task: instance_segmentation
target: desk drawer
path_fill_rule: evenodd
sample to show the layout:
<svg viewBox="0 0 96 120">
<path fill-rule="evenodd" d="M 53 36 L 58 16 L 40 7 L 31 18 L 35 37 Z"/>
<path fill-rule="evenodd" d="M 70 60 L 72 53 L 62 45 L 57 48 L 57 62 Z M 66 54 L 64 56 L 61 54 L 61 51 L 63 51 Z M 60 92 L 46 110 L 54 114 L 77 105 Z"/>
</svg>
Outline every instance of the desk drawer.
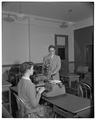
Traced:
<svg viewBox="0 0 96 120">
<path fill-rule="evenodd" d="M 75 115 L 71 113 L 61 109 L 59 107 L 55 106 L 53 108 L 54 112 L 66 118 L 73 118 L 74 116 Z"/>
</svg>

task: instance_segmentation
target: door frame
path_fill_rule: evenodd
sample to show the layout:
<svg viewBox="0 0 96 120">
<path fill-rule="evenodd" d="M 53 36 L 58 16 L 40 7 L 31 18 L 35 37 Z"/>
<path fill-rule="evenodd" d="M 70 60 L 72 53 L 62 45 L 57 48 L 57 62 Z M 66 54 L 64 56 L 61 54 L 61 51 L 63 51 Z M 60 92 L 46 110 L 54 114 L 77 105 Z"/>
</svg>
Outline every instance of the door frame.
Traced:
<svg viewBox="0 0 96 120">
<path fill-rule="evenodd" d="M 55 52 L 57 56 L 58 54 L 58 46 L 61 47 L 63 46 L 61 45 L 57 45 L 57 37 L 65 37 L 65 47 L 64 45 L 65 51 L 65 60 L 61 60 L 62 63 L 63 61 L 66 62 L 66 66 L 67 66 L 65 69 L 66 69 L 66 73 L 68 73 L 69 68 L 68 68 L 68 35 L 65 35 L 55 34 L 55 42 L 56 52 Z M 61 74 L 62 74 L 62 73 L 61 72 Z"/>
</svg>

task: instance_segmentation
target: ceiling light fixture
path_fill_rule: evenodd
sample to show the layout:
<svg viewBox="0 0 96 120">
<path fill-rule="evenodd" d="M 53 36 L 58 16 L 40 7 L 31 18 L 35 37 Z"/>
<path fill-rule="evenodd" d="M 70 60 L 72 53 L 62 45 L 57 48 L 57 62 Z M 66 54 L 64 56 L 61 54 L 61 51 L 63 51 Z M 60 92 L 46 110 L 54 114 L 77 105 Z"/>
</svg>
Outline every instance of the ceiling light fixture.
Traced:
<svg viewBox="0 0 96 120">
<path fill-rule="evenodd" d="M 16 18 L 17 20 L 21 21 L 25 19 L 26 19 L 26 17 L 24 13 L 22 11 L 22 5 L 20 1 L 18 5 L 19 7 L 19 12 Z"/>
<path fill-rule="evenodd" d="M 8 16 L 3 17 L 3 20 L 7 22 L 11 23 L 15 21 L 14 17 L 9 14 L 6 15 Z"/>
<path fill-rule="evenodd" d="M 12 15 L 8 13 L 3 13 L 2 11 L 2 19 L 7 22 L 11 23 L 15 21 L 14 15 L 13 17 Z M 7 12 L 8 3 L 7 2 L 3 2 L 2 5 L 2 9 L 4 9 L 5 8 Z"/>
<path fill-rule="evenodd" d="M 66 28 L 73 25 L 74 23 L 69 21 L 65 21 L 61 23 L 59 27 L 62 28 Z M 71 14 L 69 13 L 72 13 L 72 9 L 69 9 L 67 12 L 66 16 L 64 17 L 67 18 L 69 18 L 67 17 Z"/>
</svg>

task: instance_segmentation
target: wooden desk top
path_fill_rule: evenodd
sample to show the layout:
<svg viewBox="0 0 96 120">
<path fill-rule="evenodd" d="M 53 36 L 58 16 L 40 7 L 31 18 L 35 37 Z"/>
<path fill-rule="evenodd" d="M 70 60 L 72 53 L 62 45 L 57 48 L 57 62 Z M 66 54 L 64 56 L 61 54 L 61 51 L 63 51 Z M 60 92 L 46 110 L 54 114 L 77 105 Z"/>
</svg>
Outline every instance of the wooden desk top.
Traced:
<svg viewBox="0 0 96 120">
<path fill-rule="evenodd" d="M 9 91 L 10 86 L 11 88 L 11 83 L 10 83 L 6 81 L 2 81 L 2 92 L 7 91 Z"/>
<path fill-rule="evenodd" d="M 80 76 L 76 74 L 68 74 L 64 77 L 75 77 L 79 78 Z"/>
<path fill-rule="evenodd" d="M 2 86 L 6 86 L 10 87 L 11 85 L 12 84 L 7 81 L 3 80 L 2 82 Z"/>
<path fill-rule="evenodd" d="M 63 94 L 65 95 L 55 96 L 57 97 L 52 97 L 48 98 L 44 96 L 44 99 L 50 103 L 52 103 L 52 104 L 57 106 L 64 110 L 66 110 L 72 113 L 77 113 L 85 109 L 87 109 L 91 107 L 91 101 L 88 99 L 82 98 L 74 95 L 68 94 Z"/>
<path fill-rule="evenodd" d="M 12 86 L 14 87 L 10 87 L 11 90 L 17 93 L 18 91 L 17 86 Z"/>
</svg>

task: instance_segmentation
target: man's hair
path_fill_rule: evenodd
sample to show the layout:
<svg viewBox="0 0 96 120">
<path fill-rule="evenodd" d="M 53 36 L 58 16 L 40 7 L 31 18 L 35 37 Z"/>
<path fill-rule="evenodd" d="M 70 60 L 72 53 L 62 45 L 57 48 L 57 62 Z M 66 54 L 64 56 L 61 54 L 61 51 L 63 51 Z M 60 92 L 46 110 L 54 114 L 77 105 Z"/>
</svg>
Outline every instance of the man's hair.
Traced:
<svg viewBox="0 0 96 120">
<path fill-rule="evenodd" d="M 21 74 L 24 75 L 28 69 L 31 69 L 32 65 L 34 68 L 34 63 L 32 62 L 25 62 L 21 64 L 20 69 Z"/>
<path fill-rule="evenodd" d="M 48 48 L 49 51 L 51 49 L 49 48 L 53 48 L 55 49 L 57 48 L 53 45 L 50 45 Z"/>
</svg>

